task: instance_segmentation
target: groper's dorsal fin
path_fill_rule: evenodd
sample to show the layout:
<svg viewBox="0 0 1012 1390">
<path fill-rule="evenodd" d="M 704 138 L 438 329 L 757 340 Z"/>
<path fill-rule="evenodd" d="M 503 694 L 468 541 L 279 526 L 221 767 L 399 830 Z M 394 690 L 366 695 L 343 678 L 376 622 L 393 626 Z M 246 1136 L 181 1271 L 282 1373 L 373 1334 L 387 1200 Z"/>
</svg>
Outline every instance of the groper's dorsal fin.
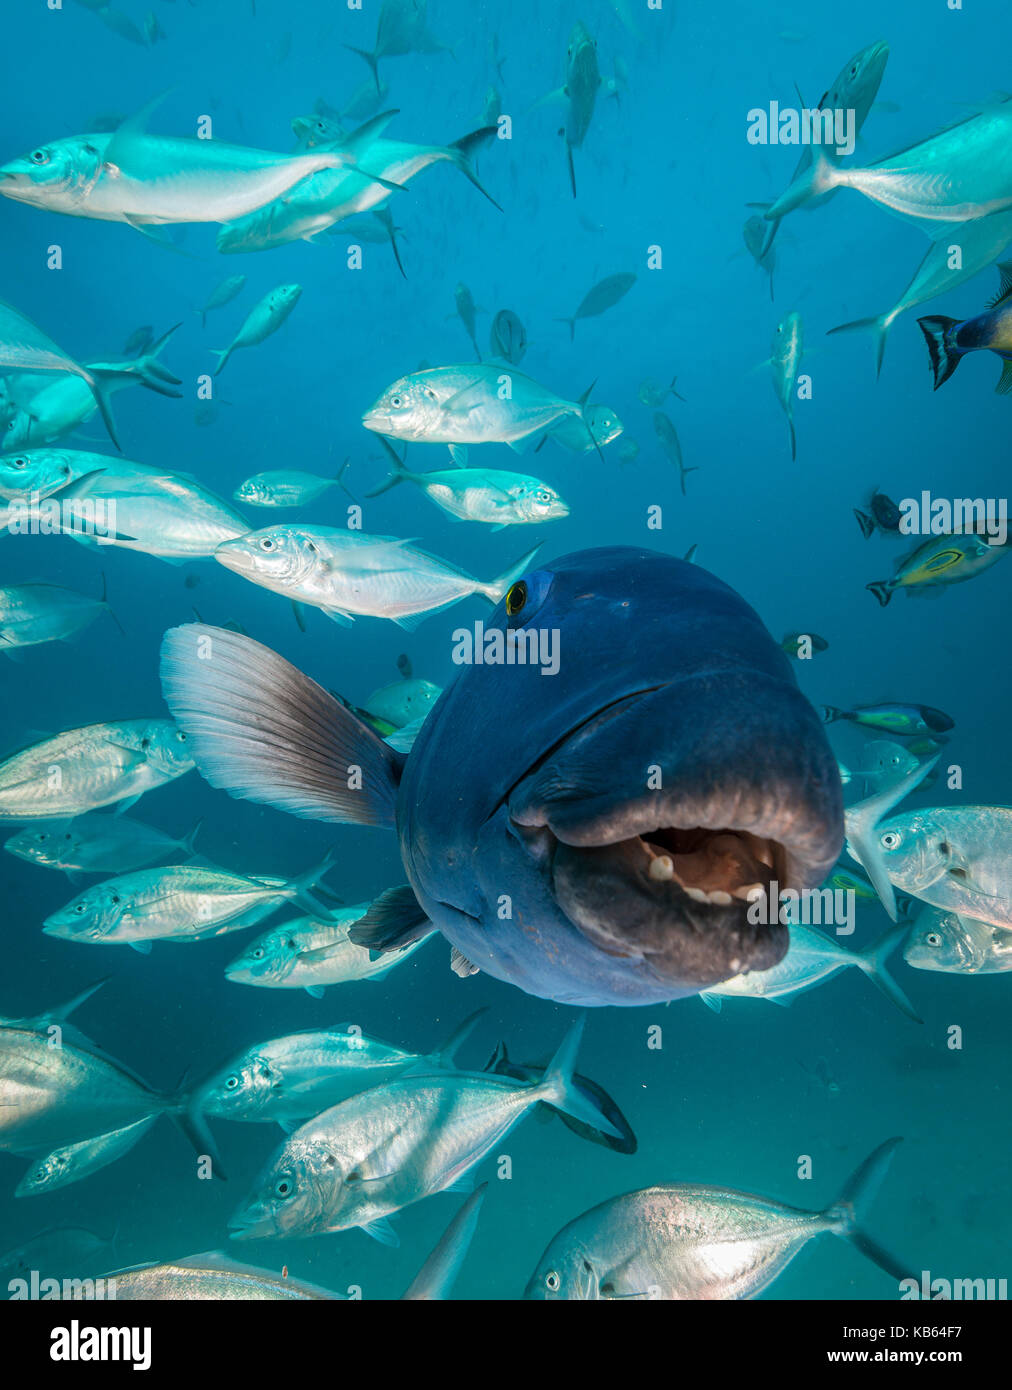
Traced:
<svg viewBox="0 0 1012 1390">
<path fill-rule="evenodd" d="M 304 818 L 393 827 L 397 792 L 404 757 L 321 687 L 273 651 L 241 634 L 201 624 L 189 624 L 169 630 L 162 644 L 161 670 L 164 694 L 175 719 L 190 740 L 195 763 L 208 782 L 236 797 L 265 803 Z"/>
<path fill-rule="evenodd" d="M 375 899 L 364 916 L 352 924 L 348 933 L 349 939 L 355 944 L 383 954 L 401 949 L 423 939 L 436 929 L 419 903 L 412 888 L 407 884 L 387 890 Z"/>
<path fill-rule="evenodd" d="M 1000 284 L 999 291 L 989 303 L 988 308 L 994 308 L 1008 301 L 1012 295 L 1012 262 L 1004 262 L 997 266 L 1000 278 Z"/>
</svg>

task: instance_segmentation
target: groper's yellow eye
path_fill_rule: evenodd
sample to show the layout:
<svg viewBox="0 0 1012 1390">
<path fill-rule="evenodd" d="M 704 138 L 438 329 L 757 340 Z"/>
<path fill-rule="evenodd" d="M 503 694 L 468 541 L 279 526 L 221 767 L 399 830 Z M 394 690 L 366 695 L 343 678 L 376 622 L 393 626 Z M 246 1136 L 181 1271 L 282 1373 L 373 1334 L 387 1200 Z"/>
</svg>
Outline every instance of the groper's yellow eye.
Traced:
<svg viewBox="0 0 1012 1390">
<path fill-rule="evenodd" d="M 514 617 L 521 612 L 526 604 L 528 596 L 527 585 L 522 581 L 517 581 L 509 590 L 506 596 L 506 612 L 508 617 Z"/>
</svg>

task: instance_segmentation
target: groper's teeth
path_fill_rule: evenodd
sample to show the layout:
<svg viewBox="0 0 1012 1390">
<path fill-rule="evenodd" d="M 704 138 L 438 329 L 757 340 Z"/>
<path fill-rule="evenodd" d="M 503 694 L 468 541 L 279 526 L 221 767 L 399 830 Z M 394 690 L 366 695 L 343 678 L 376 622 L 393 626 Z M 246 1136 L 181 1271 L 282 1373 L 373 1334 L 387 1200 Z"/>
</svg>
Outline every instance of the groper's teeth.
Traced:
<svg viewBox="0 0 1012 1390">
<path fill-rule="evenodd" d="M 697 902 L 706 903 L 710 902 L 710 895 L 703 890 L 693 887 L 686 887 L 684 890 L 688 896 Z"/>
<path fill-rule="evenodd" d="M 714 904 L 721 906 L 727 906 L 731 904 L 732 900 L 732 895 L 723 890 L 712 890 L 709 895 L 709 901 Z"/>
<path fill-rule="evenodd" d="M 672 859 L 668 856 L 659 856 L 651 859 L 648 872 L 651 879 L 657 881 L 671 881 L 674 876 L 674 867 Z"/>
<path fill-rule="evenodd" d="M 736 888 L 733 893 L 734 897 L 747 902 L 752 902 L 757 898 L 765 894 L 766 891 L 761 883 L 756 882 L 748 885 L 742 885 Z"/>
</svg>

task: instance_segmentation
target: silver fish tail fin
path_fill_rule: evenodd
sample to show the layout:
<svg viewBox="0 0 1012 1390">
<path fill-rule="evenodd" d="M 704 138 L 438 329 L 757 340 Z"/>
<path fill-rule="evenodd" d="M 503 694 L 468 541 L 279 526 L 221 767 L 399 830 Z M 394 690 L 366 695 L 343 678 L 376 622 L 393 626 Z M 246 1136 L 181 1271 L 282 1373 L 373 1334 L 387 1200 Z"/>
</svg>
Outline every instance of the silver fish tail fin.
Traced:
<svg viewBox="0 0 1012 1390">
<path fill-rule="evenodd" d="M 378 436 L 390 460 L 391 470 L 386 480 L 376 489 L 366 494 L 366 498 L 371 498 L 383 494 L 399 484 L 415 476 L 406 466 L 386 437 Z"/>
<path fill-rule="evenodd" d="M 162 687 L 171 712 L 192 743 L 194 759 L 204 778 L 235 797 L 264 803 L 304 818 L 392 827 L 403 758 L 328 692 L 267 647 L 235 632 L 199 624 L 189 624 L 169 630 L 163 641 L 161 657 Z"/>
<path fill-rule="evenodd" d="M 577 1054 L 583 1031 L 585 1019 L 582 1015 L 571 1026 L 550 1063 L 541 1082 L 536 1087 L 540 1097 L 553 1108 L 601 1133 L 620 1139 L 626 1138 L 593 1098 L 575 1083 L 574 1074 Z"/>
<path fill-rule="evenodd" d="M 508 590 L 525 572 L 541 548 L 540 543 L 525 554 L 498 577 L 486 584 L 476 582 L 476 592 L 487 598 L 493 605 L 498 604 Z"/>
<path fill-rule="evenodd" d="M 367 63 L 373 76 L 376 87 L 377 93 L 383 94 L 378 70 L 378 55 L 373 51 L 368 51 L 349 45 L 342 45 L 347 49 L 361 57 Z"/>
<path fill-rule="evenodd" d="M 320 862 L 292 880 L 287 886 L 294 901 L 311 913 L 316 912 L 328 902 L 332 905 L 343 905 L 342 901 L 334 896 L 321 882 L 323 878 L 336 862 L 338 857 L 337 852 L 331 848 Z"/>
<path fill-rule="evenodd" d="M 219 358 L 212 374 L 215 377 L 220 374 L 230 357 L 234 348 L 234 344 L 230 344 L 226 349 L 212 349 L 211 351 Z"/>
<path fill-rule="evenodd" d="M 97 371 L 84 374 L 84 378 L 92 391 L 99 413 L 111 441 L 118 451 L 122 452 L 122 447 L 117 436 L 110 399 L 114 383 L 121 374 Z"/>
<path fill-rule="evenodd" d="M 191 857 L 195 856 L 197 852 L 195 845 L 196 839 L 202 828 L 205 820 L 201 818 L 194 825 L 181 842 L 181 848 L 186 856 Z"/>
<path fill-rule="evenodd" d="M 927 343 L 934 380 L 934 389 L 937 390 L 955 371 L 963 354 L 955 344 L 952 331 L 958 324 L 958 320 L 942 316 L 926 316 L 917 320 Z"/>
<path fill-rule="evenodd" d="M 909 928 L 905 921 L 888 930 L 868 948 L 854 955 L 854 963 L 902 1013 L 917 1023 L 923 1023 L 907 996 L 889 972 L 886 962 L 907 936 Z"/>
<path fill-rule="evenodd" d="M 876 794 L 847 808 L 845 812 L 845 821 L 848 851 L 867 873 L 887 913 L 894 923 L 897 919 L 895 894 L 881 849 L 876 841 L 875 830 L 880 820 L 923 782 L 938 761 L 939 754 L 920 764 Z"/>
<path fill-rule="evenodd" d="M 488 1186 L 487 1181 L 469 1195 L 403 1296 L 403 1300 L 440 1300 L 446 1298 L 454 1283 L 470 1247 L 475 1232 L 480 1211 Z"/>
<path fill-rule="evenodd" d="M 823 1213 L 834 1225 L 834 1233 L 846 1240 L 888 1274 L 899 1281 L 912 1277 L 910 1270 L 864 1231 L 863 1223 L 886 1174 L 895 1149 L 902 1141 L 902 1137 L 895 1137 L 886 1141 L 871 1154 L 850 1177 L 837 1201 Z"/>
<path fill-rule="evenodd" d="M 478 129 L 451 143 L 447 148 L 448 156 L 454 165 L 499 211 L 503 211 L 502 207 L 483 185 L 478 176 L 474 167 L 474 155 L 497 135 L 498 126 L 487 126 Z"/>
<path fill-rule="evenodd" d="M 842 324 L 827 331 L 827 336 L 839 333 L 858 331 L 869 331 L 875 335 L 876 365 L 876 377 L 880 377 L 886 343 L 891 322 L 890 314 L 886 312 L 878 315 Z"/>
<path fill-rule="evenodd" d="M 452 1070 L 456 1065 L 456 1053 L 473 1031 L 479 1019 L 488 1011 L 486 1006 L 473 1012 L 458 1026 L 437 1051 L 432 1054 L 428 1060 L 437 1068 L 443 1070 Z"/>
<path fill-rule="evenodd" d="M 821 148 L 817 147 L 813 151 L 812 162 L 804 167 L 787 189 L 772 205 L 765 210 L 764 216 L 768 221 L 777 222 L 788 213 L 800 207 L 840 184 L 847 182 L 847 171 L 841 171 L 837 165 L 827 157 Z"/>
</svg>

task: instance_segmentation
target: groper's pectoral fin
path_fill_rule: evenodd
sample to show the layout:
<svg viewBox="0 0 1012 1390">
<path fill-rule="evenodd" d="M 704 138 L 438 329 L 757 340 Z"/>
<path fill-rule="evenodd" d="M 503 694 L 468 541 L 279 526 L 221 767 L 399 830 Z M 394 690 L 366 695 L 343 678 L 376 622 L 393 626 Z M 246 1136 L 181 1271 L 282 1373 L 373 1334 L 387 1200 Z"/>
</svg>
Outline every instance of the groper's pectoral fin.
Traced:
<svg viewBox="0 0 1012 1390">
<path fill-rule="evenodd" d="M 408 884 L 387 890 L 374 900 L 366 914 L 349 927 L 349 939 L 355 944 L 383 954 L 401 949 L 423 939 L 436 929 L 418 902 L 414 892 Z"/>
<path fill-rule="evenodd" d="M 235 632 L 202 624 L 189 624 L 169 630 L 162 643 L 161 670 L 164 697 L 177 723 L 190 742 L 192 756 L 206 781 L 236 797 L 268 804 L 304 818 L 392 827 L 403 757 L 328 692 L 267 647 Z"/>
</svg>

